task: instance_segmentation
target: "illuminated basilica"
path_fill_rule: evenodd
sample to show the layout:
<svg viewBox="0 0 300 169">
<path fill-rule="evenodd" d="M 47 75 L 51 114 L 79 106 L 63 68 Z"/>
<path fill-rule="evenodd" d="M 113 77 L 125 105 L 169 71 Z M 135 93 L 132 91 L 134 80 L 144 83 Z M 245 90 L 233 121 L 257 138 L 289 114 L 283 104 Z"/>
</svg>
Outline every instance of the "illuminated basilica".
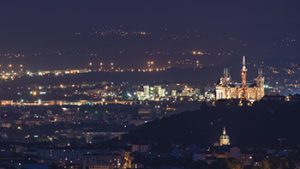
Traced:
<svg viewBox="0 0 300 169">
<path fill-rule="evenodd" d="M 227 69 L 224 70 L 224 76 L 220 79 L 220 83 L 216 86 L 216 100 L 225 99 L 238 99 L 246 101 L 257 101 L 259 100 L 265 95 L 264 90 L 264 78 L 262 74 L 262 70 L 260 68 L 258 72 L 258 77 L 254 79 L 255 83 L 247 83 L 246 74 L 247 76 L 247 70 L 245 60 L 245 56 L 243 56 L 243 63 L 241 71 L 241 76 L 242 82 L 240 83 L 234 83 L 232 82 Z"/>
</svg>

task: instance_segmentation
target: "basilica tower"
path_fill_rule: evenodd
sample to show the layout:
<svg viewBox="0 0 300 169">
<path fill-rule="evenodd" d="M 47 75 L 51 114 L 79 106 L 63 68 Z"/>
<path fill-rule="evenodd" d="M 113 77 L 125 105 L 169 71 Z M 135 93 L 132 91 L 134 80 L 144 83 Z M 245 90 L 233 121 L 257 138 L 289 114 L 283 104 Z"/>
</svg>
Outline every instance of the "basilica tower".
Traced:
<svg viewBox="0 0 300 169">
<path fill-rule="evenodd" d="M 243 65 L 241 71 L 241 76 L 242 80 L 241 87 L 242 92 L 241 93 L 241 100 L 247 100 L 247 79 L 246 81 L 247 70 L 245 60 L 245 56 L 243 56 Z"/>
<path fill-rule="evenodd" d="M 262 69 L 260 69 L 262 68 L 258 69 L 258 77 L 256 78 L 257 94 L 257 98 L 255 99 L 259 100 L 265 95 L 264 88 L 264 79 Z"/>
</svg>

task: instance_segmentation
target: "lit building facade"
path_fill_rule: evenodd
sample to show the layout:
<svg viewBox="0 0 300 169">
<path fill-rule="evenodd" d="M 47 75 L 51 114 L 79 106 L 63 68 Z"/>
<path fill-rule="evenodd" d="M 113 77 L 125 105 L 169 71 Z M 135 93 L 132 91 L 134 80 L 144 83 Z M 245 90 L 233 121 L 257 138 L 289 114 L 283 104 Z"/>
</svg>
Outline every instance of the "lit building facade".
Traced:
<svg viewBox="0 0 300 169">
<path fill-rule="evenodd" d="M 137 96 L 139 100 L 154 100 L 159 101 L 159 99 L 164 97 L 166 96 L 165 93 L 166 91 L 164 87 L 163 89 L 161 85 L 156 85 L 152 87 L 148 86 L 150 85 L 146 85 L 144 86 L 143 87 L 144 91 L 137 91 Z"/>
<path fill-rule="evenodd" d="M 253 101 L 257 101 L 261 99 L 265 94 L 264 89 L 264 78 L 262 74 L 262 70 L 260 68 L 258 72 L 258 77 L 254 79 L 255 83 L 247 83 L 247 71 L 245 59 L 245 55 L 243 58 L 243 65 L 241 71 L 241 78 L 242 82 L 240 83 L 234 83 L 232 82 L 227 69 L 224 70 L 224 76 L 220 79 L 220 83 L 216 86 L 216 100 L 225 99 L 236 99 Z"/>
</svg>

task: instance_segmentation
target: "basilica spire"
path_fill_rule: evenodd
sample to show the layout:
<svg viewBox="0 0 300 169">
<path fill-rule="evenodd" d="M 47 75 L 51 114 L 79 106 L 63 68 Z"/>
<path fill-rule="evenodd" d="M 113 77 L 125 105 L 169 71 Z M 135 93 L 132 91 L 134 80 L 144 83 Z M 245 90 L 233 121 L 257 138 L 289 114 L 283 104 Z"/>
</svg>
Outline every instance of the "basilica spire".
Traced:
<svg viewBox="0 0 300 169">
<path fill-rule="evenodd" d="M 224 125 L 223 130 L 223 135 L 226 135 L 226 129 Z"/>
<path fill-rule="evenodd" d="M 243 56 L 242 69 L 242 71 L 246 72 L 247 70 L 246 65 L 245 56 Z"/>
<path fill-rule="evenodd" d="M 263 77 L 263 73 L 261 68 L 259 68 L 258 71 L 258 77 L 261 77 L 259 78 Z"/>
</svg>

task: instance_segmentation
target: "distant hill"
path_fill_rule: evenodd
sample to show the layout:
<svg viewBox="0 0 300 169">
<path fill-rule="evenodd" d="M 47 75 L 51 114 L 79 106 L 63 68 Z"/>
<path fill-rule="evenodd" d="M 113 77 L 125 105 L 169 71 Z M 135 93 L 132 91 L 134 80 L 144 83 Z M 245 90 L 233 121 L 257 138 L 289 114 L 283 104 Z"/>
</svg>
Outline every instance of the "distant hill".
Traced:
<svg viewBox="0 0 300 169">
<path fill-rule="evenodd" d="M 226 126 L 228 135 L 230 136 L 232 144 L 239 145 L 279 145 L 278 138 L 286 138 L 286 143 L 291 144 L 299 143 L 300 139 L 300 125 L 299 121 L 300 117 L 300 103 L 288 103 L 290 102 L 281 103 L 273 101 L 261 101 L 255 104 L 251 107 L 245 106 L 241 107 L 237 106 L 237 102 L 225 101 L 217 102 L 217 107 L 209 107 L 204 103 L 199 111 L 186 112 L 159 120 L 154 121 L 137 130 L 130 132 L 128 135 L 124 136 L 124 140 L 133 141 L 147 141 L 167 143 L 198 144 L 203 146 L 210 145 L 217 141 L 222 132 L 222 127 Z"/>
</svg>

